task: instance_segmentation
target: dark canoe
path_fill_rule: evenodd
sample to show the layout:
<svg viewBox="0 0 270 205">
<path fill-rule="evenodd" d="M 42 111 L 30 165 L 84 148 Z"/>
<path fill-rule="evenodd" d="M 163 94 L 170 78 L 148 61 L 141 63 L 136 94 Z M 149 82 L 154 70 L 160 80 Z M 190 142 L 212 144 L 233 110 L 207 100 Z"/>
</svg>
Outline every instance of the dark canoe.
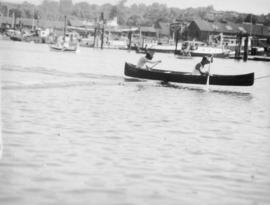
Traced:
<svg viewBox="0 0 270 205">
<path fill-rule="evenodd" d="M 207 82 L 207 76 L 203 76 L 193 75 L 192 76 L 190 72 L 181 72 L 165 70 L 160 70 L 156 69 L 148 70 L 138 68 L 134 65 L 129 63 L 125 63 L 125 72 L 124 70 L 125 75 L 130 77 L 146 79 L 163 81 L 166 82 L 172 82 L 192 84 L 206 84 Z M 209 78 L 209 83 L 210 85 L 233 86 L 249 86 L 253 85 L 254 81 L 254 73 L 247 73 L 249 74 L 235 75 L 211 75 Z"/>
</svg>

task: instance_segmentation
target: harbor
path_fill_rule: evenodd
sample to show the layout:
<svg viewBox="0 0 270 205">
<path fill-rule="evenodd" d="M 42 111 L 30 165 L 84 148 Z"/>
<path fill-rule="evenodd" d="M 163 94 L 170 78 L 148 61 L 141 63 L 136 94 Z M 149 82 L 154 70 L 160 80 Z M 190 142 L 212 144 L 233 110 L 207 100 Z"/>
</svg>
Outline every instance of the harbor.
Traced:
<svg viewBox="0 0 270 205">
<path fill-rule="evenodd" d="M 27 42 L 48 44 L 52 50 L 63 50 L 63 45 L 72 47 L 64 49 L 68 51 L 76 51 L 78 46 L 105 49 L 117 49 L 141 51 L 148 50 L 164 53 L 172 53 L 181 57 L 183 53 L 188 53 L 192 56 L 208 56 L 212 55 L 215 57 L 262 61 L 269 61 L 270 51 L 270 42 L 269 27 L 260 22 L 266 21 L 267 17 L 261 20 L 256 16 L 251 14 L 245 15 L 245 20 L 241 22 L 230 20 L 225 20 L 222 15 L 236 15 L 228 12 L 223 14 L 213 10 L 206 14 L 202 17 L 191 15 L 187 18 L 181 17 L 172 17 L 168 23 L 161 19 L 157 19 L 151 23 L 143 23 L 143 20 L 137 16 L 131 15 L 126 23 L 120 23 L 120 16 L 117 16 L 112 5 L 110 13 L 102 11 L 97 13 L 94 19 L 85 19 L 75 20 L 71 13 L 65 12 L 59 16 L 57 21 L 42 19 L 38 16 L 37 8 L 33 7 L 31 18 L 26 18 L 18 14 L 22 11 L 16 9 L 16 4 L 3 4 L 1 7 L 2 12 L 0 16 L 0 39 L 5 40 L 22 41 Z M 69 11 L 72 7 L 72 1 L 67 0 L 67 3 Z M 50 6 L 50 3 L 43 2 L 42 7 Z M 117 6 L 123 7 L 120 2 Z M 64 0 L 62 5 L 65 6 Z"/>
<path fill-rule="evenodd" d="M 0 204 L 15 205 L 83 204 L 110 205 L 128 204 L 133 205 L 149 204 L 172 205 L 184 204 L 188 205 L 207 204 L 232 205 L 269 204 L 270 174 L 269 158 L 270 154 L 270 96 L 268 90 L 270 86 L 270 65 L 267 52 L 251 52 L 248 41 L 245 44 L 245 36 L 241 41 L 241 48 L 237 54 L 219 56 L 220 47 L 213 47 L 199 39 L 180 39 L 175 42 L 175 36 L 160 43 L 154 38 L 145 38 L 141 47 L 135 47 L 141 39 L 137 26 L 132 35 L 133 43 L 129 44 L 130 30 L 111 31 L 111 36 L 118 34 L 118 38 L 107 44 L 105 28 L 103 46 L 100 38 L 102 30 L 96 32 L 100 34 L 86 39 L 80 34 L 69 29 L 68 17 L 64 18 L 59 25 L 59 32 L 51 42 L 43 41 L 38 36 L 28 41 L 17 41 L 2 33 L 0 41 L 1 103 L 0 172 Z M 204 66 L 211 71 L 206 75 L 193 75 L 194 67 L 202 62 L 200 54 L 212 56 L 212 61 Z M 151 67 L 141 68 L 137 66 L 139 59 L 144 58 L 151 51 L 153 56 Z M 142 27 L 141 31 L 154 31 Z"/>
</svg>

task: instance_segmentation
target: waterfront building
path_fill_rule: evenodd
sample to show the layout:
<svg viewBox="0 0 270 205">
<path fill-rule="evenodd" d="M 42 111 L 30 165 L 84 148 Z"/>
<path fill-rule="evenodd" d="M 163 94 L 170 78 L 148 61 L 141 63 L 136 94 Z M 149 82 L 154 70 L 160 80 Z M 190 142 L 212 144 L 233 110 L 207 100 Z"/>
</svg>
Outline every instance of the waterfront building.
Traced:
<svg viewBox="0 0 270 205">
<path fill-rule="evenodd" d="M 244 33 L 261 38 L 265 38 L 270 37 L 270 27 L 267 27 L 262 25 L 246 23 L 241 24 L 237 24 L 230 22 L 210 22 L 205 20 L 199 19 L 194 19 L 190 24 L 187 29 L 188 29 L 189 37 L 190 39 L 194 39 L 194 38 L 201 41 L 206 41 L 209 39 L 209 35 L 214 34 L 218 34 L 222 33 L 225 35 L 235 35 L 239 33 Z"/>
</svg>

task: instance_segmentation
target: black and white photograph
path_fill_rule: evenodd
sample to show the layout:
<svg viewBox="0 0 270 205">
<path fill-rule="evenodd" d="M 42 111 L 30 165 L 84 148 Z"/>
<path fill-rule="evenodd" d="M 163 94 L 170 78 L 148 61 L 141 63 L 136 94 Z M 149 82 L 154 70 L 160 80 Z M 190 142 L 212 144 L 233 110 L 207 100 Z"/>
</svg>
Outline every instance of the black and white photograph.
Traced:
<svg viewBox="0 0 270 205">
<path fill-rule="evenodd" d="M 270 204 L 270 17 L 270 0 L 75 0 L 0 0 L 0 68 L 1 84 L 0 188 L 0 205 L 266 205 Z"/>
</svg>

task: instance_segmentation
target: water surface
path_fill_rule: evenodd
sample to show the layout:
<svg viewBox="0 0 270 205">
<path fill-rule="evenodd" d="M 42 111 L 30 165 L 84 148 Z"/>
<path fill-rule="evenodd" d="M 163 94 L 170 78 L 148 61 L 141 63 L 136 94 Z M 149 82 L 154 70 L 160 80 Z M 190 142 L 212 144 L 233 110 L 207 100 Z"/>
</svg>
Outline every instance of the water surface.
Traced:
<svg viewBox="0 0 270 205">
<path fill-rule="evenodd" d="M 0 167 L 0 204 L 130 204 L 134 205 L 149 204 L 214 204 L 253 204 L 270 204 L 270 174 L 270 117 L 269 78 L 255 80 L 254 86 L 247 88 L 213 88 L 208 93 L 203 86 L 198 88 L 177 84 L 163 85 L 158 82 L 148 81 L 127 80 L 123 74 L 125 61 L 135 63 L 141 55 L 129 51 L 81 48 L 80 53 L 61 53 L 49 51 L 48 45 L 4 41 L 0 41 L 0 54 L 2 97 L 2 133 L 4 149 Z M 223 59 L 214 59 L 214 63 L 211 67 L 211 73 L 232 74 L 255 72 L 256 77 L 270 75 L 269 62 L 246 62 Z M 191 71 L 200 58 L 178 60 L 171 54 L 162 54 L 156 53 L 155 58 L 163 61 L 157 68 Z"/>
</svg>

